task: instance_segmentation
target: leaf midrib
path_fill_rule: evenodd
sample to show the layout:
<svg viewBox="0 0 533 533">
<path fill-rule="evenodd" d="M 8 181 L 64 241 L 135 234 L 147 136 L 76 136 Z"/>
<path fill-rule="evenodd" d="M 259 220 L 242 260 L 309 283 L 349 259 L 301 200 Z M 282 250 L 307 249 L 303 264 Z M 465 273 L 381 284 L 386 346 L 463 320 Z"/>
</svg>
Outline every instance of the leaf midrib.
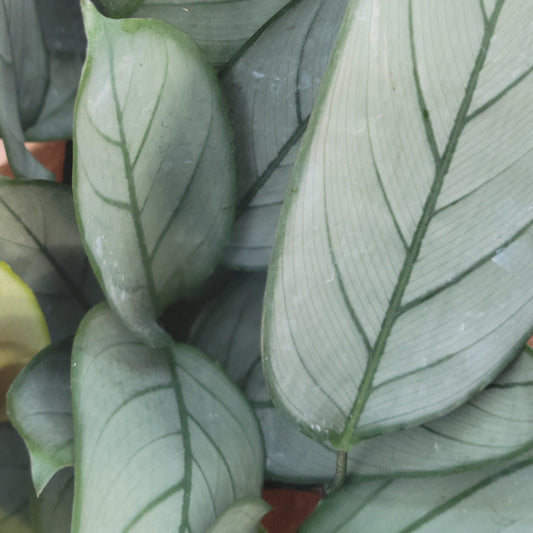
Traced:
<svg viewBox="0 0 533 533">
<path fill-rule="evenodd" d="M 387 342 L 400 310 L 403 297 L 408 284 L 424 238 L 435 210 L 445 177 L 449 170 L 460 137 L 468 121 L 468 113 L 482 68 L 484 64 L 495 28 L 505 0 L 497 0 L 493 12 L 485 29 L 481 44 L 450 134 L 442 155 L 438 159 L 433 150 L 434 134 L 426 109 L 421 109 L 428 143 L 436 160 L 436 165 L 434 179 L 420 219 L 405 258 L 400 274 L 371 354 L 369 356 L 363 378 L 342 433 L 337 439 L 332 439 L 332 443 L 339 449 L 348 451 L 358 442 L 353 436 L 372 390 L 373 381 L 380 364 Z M 409 11 L 410 39 L 413 43 L 412 22 L 412 0 L 409 1 Z M 417 65 L 415 58 L 412 56 L 415 81 L 418 85 Z M 423 102 L 422 94 L 418 92 L 419 102 Z"/>
</svg>

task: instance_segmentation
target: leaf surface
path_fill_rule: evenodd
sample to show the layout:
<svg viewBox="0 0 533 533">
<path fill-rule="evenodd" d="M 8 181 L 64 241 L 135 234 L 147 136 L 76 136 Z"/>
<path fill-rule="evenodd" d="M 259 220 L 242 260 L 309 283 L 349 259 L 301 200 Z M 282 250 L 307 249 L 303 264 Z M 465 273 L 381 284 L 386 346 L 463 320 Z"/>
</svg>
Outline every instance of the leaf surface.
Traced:
<svg viewBox="0 0 533 533">
<path fill-rule="evenodd" d="M 196 286 L 210 274 L 222 251 L 232 223 L 234 187 L 234 161 L 231 143 L 232 135 L 213 71 L 205 62 L 196 46 L 183 32 L 165 23 L 144 19 L 111 20 L 101 16 L 88 1 L 84 5 L 89 42 L 88 56 L 82 77 L 75 115 L 74 187 L 80 225 L 89 256 L 110 303 L 130 328 L 140 333 L 151 344 L 163 345 L 170 340 L 155 321 L 165 307 Z"/>
<path fill-rule="evenodd" d="M 478 2 L 352 1 L 295 170 L 293 185 L 286 200 L 268 282 L 264 324 L 264 364 L 274 400 L 309 434 L 347 450 L 362 439 L 427 420 L 451 410 L 491 381 L 530 336 L 533 319 L 533 287 L 529 281 L 533 251 L 533 184 L 529 170 L 533 161 L 533 139 L 528 133 L 533 123 L 533 105 L 529 95 L 533 87 L 531 42 L 526 38 L 533 29 L 533 4 L 497 1 L 484 10 Z"/>
<path fill-rule="evenodd" d="M 0 477 L 1 481 L 0 486 L 0 530 L 4 533 L 33 533 L 30 525 L 29 496 L 32 489 L 28 455 L 23 441 L 11 425 L 7 423 L 0 423 Z"/>
<path fill-rule="evenodd" d="M 257 532 L 258 523 L 262 518 L 271 508 L 269 504 L 260 498 L 252 499 L 240 500 L 231 505 L 217 520 L 209 529 L 207 533 L 253 533 Z"/>
<path fill-rule="evenodd" d="M 59 184 L 36 181 L 16 181 L 0 177 L 0 259 L 10 264 L 14 270 L 33 290 L 45 314 L 52 340 L 59 340 L 74 333 L 85 312 L 95 303 L 101 300 L 101 293 L 93 276 L 82 244 L 76 222 L 72 195 L 68 187 Z"/>
<path fill-rule="evenodd" d="M 314 514 L 299 530 L 303 533 L 351 533 L 355 531 L 371 531 L 375 533 L 406 533 L 410 532 L 437 533 L 448 531 L 463 533 L 514 533 L 530 531 L 533 524 L 533 513 L 530 502 L 530 495 L 533 488 L 533 458 L 529 457 L 492 468 L 465 473 L 426 479 L 382 480 L 361 483 L 352 481 L 336 494 L 320 503 Z"/>
<path fill-rule="evenodd" d="M 237 219 L 225 256 L 225 262 L 230 266 L 248 268 L 266 268 L 270 260 L 279 215 L 294 163 L 321 82 L 333 50 L 338 31 L 348 0 L 311 0 L 292 2 L 266 25 L 243 50 L 237 61 L 221 75 L 222 89 L 230 105 L 231 120 L 234 125 L 237 145 Z"/>
<path fill-rule="evenodd" d="M 34 533 L 70 533 L 71 529 L 72 508 L 74 491 L 74 477 L 72 468 L 65 468 L 54 475 L 41 494 L 38 498 L 34 496 L 31 509 L 32 521 L 33 529 Z"/>
<path fill-rule="evenodd" d="M 101 0 L 108 15 L 118 17 L 130 16 L 156 18 L 175 25 L 192 37 L 212 63 L 219 65 L 229 60 L 257 30 L 281 9 L 291 1 L 289 0 L 197 0 L 192 2 L 188 0 Z"/>
<path fill-rule="evenodd" d="M 52 477 L 58 470 L 73 465 L 74 457 L 72 409 L 70 386 L 70 359 L 72 347 L 72 339 L 67 339 L 62 342 L 50 345 L 35 356 L 19 375 L 11 387 L 8 396 L 8 410 L 10 419 L 24 439 L 30 454 L 33 483 L 37 494 L 41 493 Z"/>
<path fill-rule="evenodd" d="M 416 427 L 372 438 L 361 442 L 350 451 L 348 458 L 348 472 L 359 477 L 428 475 L 475 467 L 482 464 L 519 454 L 533 445 L 533 396 L 531 392 L 533 381 L 533 357 L 531 348 L 525 347 L 516 360 L 487 388 L 474 396 L 464 405 L 449 414 Z M 233 381 L 239 385 L 255 410 L 262 426 L 267 456 L 267 475 L 271 478 L 290 482 L 303 483 L 325 482 L 332 478 L 335 469 L 336 453 L 330 444 L 314 441 L 299 431 L 295 424 L 273 405 L 262 373 L 260 359 L 261 309 L 266 276 L 258 274 L 241 274 L 219 298 L 207 305 L 196 321 L 189 341 L 219 363 Z"/>
<path fill-rule="evenodd" d="M 55 181 L 55 176 L 41 165 L 25 148 L 23 131 L 35 121 L 44 101 L 48 80 L 48 69 L 47 58 L 34 0 L 22 1 L 16 0 L 5 0 L 0 5 L 0 135 L 4 142 L 10 165 L 16 177 L 26 179 L 45 179 Z"/>
<path fill-rule="evenodd" d="M 72 372 L 72 382 L 76 448 L 75 459 L 76 485 L 72 533 L 91 532 L 112 533 L 157 531 L 203 533 L 229 505 L 240 499 L 259 497 L 262 484 L 264 457 L 259 427 L 252 412 L 242 396 L 217 367 L 193 348 L 183 344 L 161 349 L 147 348 L 106 306 L 98 306 L 86 316 L 75 339 Z"/>
<path fill-rule="evenodd" d="M 25 131 L 25 137 L 28 141 L 37 142 L 44 142 L 72 138 L 73 126 L 73 115 L 74 105 L 83 64 L 83 55 L 69 53 L 56 53 L 49 58 L 49 76 L 50 80 L 42 108 L 35 124 Z"/>
</svg>

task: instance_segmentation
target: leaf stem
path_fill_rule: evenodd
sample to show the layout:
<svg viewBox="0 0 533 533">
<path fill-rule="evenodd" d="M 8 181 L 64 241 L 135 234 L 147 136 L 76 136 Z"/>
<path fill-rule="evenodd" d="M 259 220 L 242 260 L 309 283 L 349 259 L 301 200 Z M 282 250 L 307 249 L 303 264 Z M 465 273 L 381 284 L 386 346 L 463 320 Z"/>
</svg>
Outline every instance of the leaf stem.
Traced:
<svg viewBox="0 0 533 533">
<path fill-rule="evenodd" d="M 337 454 L 336 471 L 334 479 L 326 486 L 325 491 L 326 495 L 329 495 L 338 490 L 344 485 L 346 479 L 347 473 L 347 466 L 348 452 L 343 450 L 337 450 Z"/>
</svg>

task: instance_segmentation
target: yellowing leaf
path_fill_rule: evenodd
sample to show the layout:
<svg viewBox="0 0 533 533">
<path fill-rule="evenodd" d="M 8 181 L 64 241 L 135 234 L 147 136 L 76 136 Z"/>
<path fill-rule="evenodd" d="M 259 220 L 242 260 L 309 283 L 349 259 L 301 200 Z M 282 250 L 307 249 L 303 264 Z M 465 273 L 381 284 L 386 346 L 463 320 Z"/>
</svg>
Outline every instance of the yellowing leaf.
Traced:
<svg viewBox="0 0 533 533">
<path fill-rule="evenodd" d="M 6 405 L 6 394 L 11 383 L 21 369 L 33 356 L 51 342 L 45 318 L 34 294 L 25 282 L 4 262 L 0 262 L 0 420 L 7 420 Z"/>
</svg>

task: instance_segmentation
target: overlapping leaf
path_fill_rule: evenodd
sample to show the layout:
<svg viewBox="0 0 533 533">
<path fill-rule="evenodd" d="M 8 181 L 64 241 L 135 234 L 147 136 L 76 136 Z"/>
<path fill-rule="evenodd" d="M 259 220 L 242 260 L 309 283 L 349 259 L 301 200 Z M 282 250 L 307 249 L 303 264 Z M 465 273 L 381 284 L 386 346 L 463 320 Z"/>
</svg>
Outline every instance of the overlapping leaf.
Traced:
<svg viewBox="0 0 533 533">
<path fill-rule="evenodd" d="M 106 306 L 98 306 L 84 319 L 74 343 L 72 379 L 76 450 L 75 457 L 76 485 L 72 533 L 93 532 L 105 533 L 159 531 L 182 531 L 203 533 L 236 500 L 259 497 L 262 483 L 264 457 L 258 424 L 245 400 L 218 368 L 193 348 L 183 345 L 160 349 L 147 348 Z"/>
<path fill-rule="evenodd" d="M 28 455 L 23 441 L 10 424 L 6 423 L 0 423 L 0 530 L 4 533 L 31 533 L 29 500 L 32 489 Z"/>
<path fill-rule="evenodd" d="M 235 126 L 237 150 L 237 218 L 232 237 L 225 256 L 225 261 L 232 266 L 251 268 L 266 268 L 270 260 L 279 214 L 299 146 L 317 93 L 332 52 L 340 24 L 347 5 L 347 0 L 310 0 L 293 2 L 269 23 L 242 53 L 237 62 L 225 71 L 221 77 L 222 88 L 230 106 L 232 121 Z"/>
<path fill-rule="evenodd" d="M 0 177 L 0 260 L 7 262 L 35 293 L 46 317 L 52 340 L 58 340 L 74 333 L 81 319 L 89 307 L 100 299 L 101 295 L 90 269 L 77 228 L 72 197 L 68 188 L 54 183 L 15 181 Z"/>
<path fill-rule="evenodd" d="M 371 531 L 375 533 L 406 533 L 414 531 L 422 533 L 452 531 L 460 533 L 473 533 L 528 532 L 533 526 L 533 514 L 530 497 L 533 486 L 533 460 L 530 454 L 527 458 L 488 469 L 427 479 L 381 480 L 361 483 L 355 480 L 331 497 L 320 504 L 316 512 L 299 530 L 303 533 L 351 533 L 357 531 Z"/>
<path fill-rule="evenodd" d="M 257 527 L 260 520 L 272 507 L 263 500 L 258 498 L 256 499 L 246 499 L 237 501 L 225 511 L 209 529 L 207 533 L 233 533 L 237 532 L 244 533 L 253 533 L 257 532 Z"/>
<path fill-rule="evenodd" d="M 44 179 L 55 180 L 53 174 L 38 163 L 24 146 L 24 130 L 35 122 L 44 101 L 48 80 L 48 69 L 47 58 L 34 0 L 22 1 L 16 0 L 4 0 L 0 5 L 0 134 L 5 144 L 10 164 L 16 177 L 28 179 Z"/>
<path fill-rule="evenodd" d="M 529 96 L 533 88 L 531 40 L 533 5 L 525 1 L 484 3 L 470 2 L 363 1 L 350 3 L 339 43 L 296 167 L 293 187 L 287 198 L 267 288 L 264 337 L 265 366 L 269 385 L 277 403 L 307 432 L 347 450 L 363 438 L 421 422 L 452 409 L 489 382 L 526 341 L 533 323 L 533 287 L 529 281 L 533 256 L 533 182 L 529 177 L 533 158 L 533 105 Z"/>
<path fill-rule="evenodd" d="M 348 455 L 348 472 L 360 477 L 373 476 L 400 476 L 433 474 L 468 468 L 518 454 L 533 446 L 533 397 L 531 390 L 533 379 L 533 358 L 531 348 L 526 347 L 520 355 L 496 381 L 452 413 L 417 427 L 369 439 L 358 444 Z M 195 324 L 190 341 L 217 361 L 243 390 L 258 415 L 264 434 L 267 456 L 267 475 L 272 478 L 303 483 L 328 481 L 333 476 L 336 458 L 333 447 L 308 438 L 270 402 L 270 397 L 263 378 L 260 362 L 260 324 L 265 275 L 259 274 L 243 274 L 216 300 L 208 305 Z"/>
<path fill-rule="evenodd" d="M 288 4 L 291 0 L 197 0 L 193 2 L 186 0 L 101 0 L 108 16 L 121 17 L 128 16 L 156 18 L 175 25 L 191 36 L 213 64 L 222 64 L 229 60 L 252 35 L 278 11 Z"/>
<path fill-rule="evenodd" d="M 72 138 L 74 105 L 84 59 L 82 55 L 73 53 L 56 53 L 49 58 L 49 82 L 42 109 L 35 123 L 25 131 L 25 137 L 27 141 L 42 142 L 54 140 L 68 139 Z"/>
<path fill-rule="evenodd" d="M 73 465 L 73 429 L 70 387 L 70 359 L 73 340 L 68 339 L 59 343 L 53 344 L 34 357 L 17 378 L 10 389 L 8 399 L 8 410 L 10 419 L 23 437 L 30 452 L 32 476 L 36 491 L 39 495 L 55 473 L 62 468 Z"/>
<path fill-rule="evenodd" d="M 74 183 L 80 224 L 89 255 L 110 302 L 130 328 L 139 332 L 152 344 L 165 344 L 169 338 L 154 322 L 166 306 L 204 280 L 212 270 L 223 248 L 232 222 L 234 185 L 234 163 L 231 145 L 232 136 L 214 74 L 192 41 L 180 30 L 158 21 L 143 19 L 112 20 L 101 16 L 89 2 L 84 1 L 89 44 L 88 57 L 82 78 L 76 109 Z"/>
</svg>

